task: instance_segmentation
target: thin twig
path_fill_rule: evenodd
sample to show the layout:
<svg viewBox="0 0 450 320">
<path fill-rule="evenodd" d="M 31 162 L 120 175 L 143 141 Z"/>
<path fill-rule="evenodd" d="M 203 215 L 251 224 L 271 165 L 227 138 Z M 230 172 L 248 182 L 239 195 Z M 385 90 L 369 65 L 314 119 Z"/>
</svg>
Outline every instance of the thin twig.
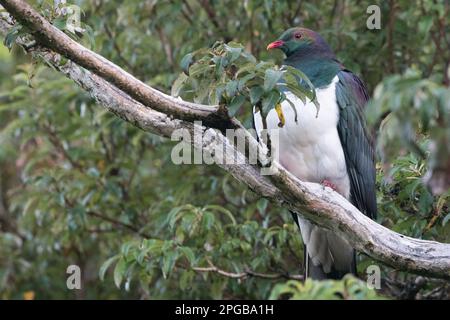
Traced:
<svg viewBox="0 0 450 320">
<path fill-rule="evenodd" d="M 81 171 L 83 167 L 83 166 L 76 161 L 72 158 L 64 147 L 57 134 L 49 125 L 47 125 L 42 126 L 42 127 L 47 134 L 48 139 L 55 148 L 72 166 L 73 167 Z"/>
<path fill-rule="evenodd" d="M 166 35 L 162 27 L 156 26 L 156 28 L 160 41 L 162 48 L 166 54 L 167 60 L 169 64 L 172 69 L 174 68 L 175 64 L 173 56 L 173 50 L 170 41 Z"/>
<path fill-rule="evenodd" d="M 216 13 L 209 0 L 201 0 L 199 1 L 203 9 L 204 9 L 213 25 L 219 30 L 221 30 L 221 28 L 220 24 L 217 19 Z"/>
<path fill-rule="evenodd" d="M 118 44 L 116 40 L 116 35 L 113 35 L 112 32 L 109 27 L 105 22 L 104 27 L 106 34 L 112 43 L 115 51 L 118 57 L 127 68 L 129 70 L 135 74 L 137 73 L 135 69 L 128 61 L 123 55 L 122 51 Z"/>
<path fill-rule="evenodd" d="M 207 272 L 216 273 L 223 276 L 230 278 L 237 279 L 244 279 L 250 277 L 260 278 L 267 279 L 278 279 L 283 278 L 281 279 L 298 280 L 303 280 L 303 275 L 292 275 L 288 273 L 281 273 L 269 274 L 256 272 L 249 269 L 247 269 L 243 272 L 238 273 L 226 271 L 217 267 L 208 259 L 207 260 L 209 267 L 193 267 L 192 270 L 199 272 Z"/>
<path fill-rule="evenodd" d="M 146 233 L 141 231 L 141 229 L 130 224 L 125 223 L 110 217 L 94 211 L 87 211 L 86 214 L 100 219 L 111 223 L 117 226 L 130 230 L 134 233 L 140 236 L 147 238 L 151 238 L 151 235 L 147 234 Z"/>
</svg>

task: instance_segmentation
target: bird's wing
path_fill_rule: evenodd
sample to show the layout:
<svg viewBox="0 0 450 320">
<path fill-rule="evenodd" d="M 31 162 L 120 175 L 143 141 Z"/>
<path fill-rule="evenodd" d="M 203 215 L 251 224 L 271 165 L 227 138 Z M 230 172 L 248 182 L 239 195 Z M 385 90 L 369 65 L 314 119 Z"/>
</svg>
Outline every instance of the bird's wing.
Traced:
<svg viewBox="0 0 450 320">
<path fill-rule="evenodd" d="M 338 73 L 339 82 L 336 85 L 336 98 L 339 108 L 340 115 L 338 125 L 338 131 L 345 157 L 347 169 L 350 180 L 350 200 L 361 212 L 375 220 L 377 211 L 375 182 L 376 176 L 374 158 L 373 142 L 369 133 L 366 127 L 363 113 L 365 105 L 368 100 L 368 94 L 364 84 L 357 76 L 347 70 L 343 70 Z"/>
</svg>

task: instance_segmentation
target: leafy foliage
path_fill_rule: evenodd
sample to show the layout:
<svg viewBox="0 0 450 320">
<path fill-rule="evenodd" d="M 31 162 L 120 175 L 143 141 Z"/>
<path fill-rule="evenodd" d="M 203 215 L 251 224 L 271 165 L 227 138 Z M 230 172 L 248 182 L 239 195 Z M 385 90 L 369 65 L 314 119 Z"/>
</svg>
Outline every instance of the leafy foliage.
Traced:
<svg viewBox="0 0 450 320">
<path fill-rule="evenodd" d="M 247 111 L 253 105 L 265 115 L 272 109 L 284 101 L 288 101 L 296 113 L 294 105 L 286 96 L 283 91 L 287 89 L 292 92 L 305 103 L 307 98 L 315 103 L 318 108 L 313 85 L 301 71 L 289 66 L 278 67 L 272 62 L 257 61 L 255 57 L 244 50 L 244 46 L 234 43 L 225 44 L 217 43 L 209 50 L 200 49 L 196 52 L 187 54 L 181 61 L 181 66 L 184 71 L 177 79 L 172 87 L 172 95 L 177 96 L 181 95 L 185 98 L 200 103 L 215 105 L 222 104 L 227 106 L 230 116 L 234 116 L 243 106 Z M 196 62 L 191 61 L 196 57 L 203 54 Z M 280 126 L 284 124 L 280 113 Z"/>
<path fill-rule="evenodd" d="M 382 127 L 380 143 L 380 148 L 384 153 L 384 160 L 387 161 L 398 153 L 398 150 L 409 151 L 413 152 L 422 159 L 429 158 L 429 176 L 428 180 L 433 179 L 433 175 L 441 170 L 442 179 L 448 179 L 450 175 L 446 172 L 449 165 L 450 154 L 447 148 L 440 148 L 450 143 L 450 91 L 447 86 L 442 85 L 430 79 L 422 79 L 420 73 L 416 70 L 407 70 L 404 75 L 397 75 L 389 77 L 376 88 L 372 105 L 368 108 L 369 118 L 372 122 L 380 122 Z M 429 184 L 436 193 L 443 193 L 449 184 L 436 181 Z M 444 185 L 435 185 L 436 183 Z"/>
<path fill-rule="evenodd" d="M 377 298 L 353 277 L 340 282 L 286 282 L 286 277 L 295 278 L 302 273 L 303 251 L 298 232 L 288 213 L 259 198 L 214 166 L 176 166 L 170 161 L 171 142 L 141 131 L 103 111 L 78 87 L 62 76 L 30 59 L 12 42 L 27 30 L 17 27 L 7 38 L 7 47 L 0 47 L 0 217 L 0 298 L 275 298 Z M 280 68 L 281 53 L 268 54 L 264 48 L 289 26 L 302 25 L 320 32 L 335 51 L 341 63 L 363 78 L 374 98 L 367 110 L 368 117 L 378 134 L 379 152 L 383 161 L 378 164 L 378 190 L 379 222 L 401 233 L 432 240 L 450 242 L 449 190 L 435 195 L 427 187 L 425 176 L 441 171 L 442 159 L 448 158 L 448 142 L 448 77 L 449 9 L 445 1 L 386 1 L 381 3 L 382 30 L 367 30 L 365 11 L 372 1 L 274 1 L 260 0 L 238 1 L 74 1 L 70 3 L 37 0 L 29 2 L 62 30 L 154 87 L 189 100 L 225 105 L 241 119 L 248 119 L 253 105 L 261 103 L 261 108 L 269 110 L 283 99 L 281 81 L 296 87 L 291 76 L 307 81 L 299 74 Z M 411 290 L 418 276 L 381 266 L 383 279 L 381 294 L 396 298 L 448 298 L 448 284 L 429 278 L 417 291 Z M 66 267 L 71 264 L 80 265 L 82 272 L 82 290 L 69 291 L 66 286 Z M 81 23 L 77 32 L 63 9 L 77 4 L 80 9 Z M 364 278 L 366 266 L 378 263 L 361 256 L 358 266 L 360 277 Z M 310 91 L 299 85 L 299 97 L 314 99 Z"/>
<path fill-rule="evenodd" d="M 329 280 L 319 282 L 308 279 L 304 282 L 294 281 L 291 280 L 284 284 L 277 284 L 274 288 L 271 294 L 270 299 L 286 298 L 300 300 L 335 300 L 339 299 L 352 300 L 365 300 L 384 299 L 378 295 L 374 289 L 369 289 L 366 283 L 350 275 L 346 275 L 341 281 Z"/>
</svg>

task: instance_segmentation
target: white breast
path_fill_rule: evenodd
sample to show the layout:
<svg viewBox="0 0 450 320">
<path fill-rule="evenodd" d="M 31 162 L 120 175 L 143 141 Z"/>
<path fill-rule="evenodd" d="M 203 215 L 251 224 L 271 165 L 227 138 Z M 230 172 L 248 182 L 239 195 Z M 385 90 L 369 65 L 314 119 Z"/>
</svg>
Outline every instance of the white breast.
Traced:
<svg viewBox="0 0 450 320">
<path fill-rule="evenodd" d="M 349 180 L 347 173 L 345 159 L 337 129 L 337 125 L 339 117 L 339 110 L 336 100 L 335 90 L 338 77 L 336 76 L 330 85 L 316 90 L 317 98 L 320 105 L 320 110 L 317 117 L 317 110 L 314 104 L 310 102 L 305 104 L 292 93 L 285 93 L 289 100 L 293 102 L 297 111 L 298 123 L 295 122 L 295 114 L 287 100 L 281 104 L 286 121 L 282 128 L 278 127 L 279 120 L 275 110 L 271 110 L 267 117 L 267 129 L 272 130 L 279 130 L 279 141 L 272 141 L 272 148 L 278 148 L 280 163 L 289 171 L 302 180 L 319 183 L 326 179 L 335 185 L 339 193 L 348 198 L 350 189 Z M 263 126 L 259 110 L 254 116 L 255 128 L 259 137 Z"/>
</svg>

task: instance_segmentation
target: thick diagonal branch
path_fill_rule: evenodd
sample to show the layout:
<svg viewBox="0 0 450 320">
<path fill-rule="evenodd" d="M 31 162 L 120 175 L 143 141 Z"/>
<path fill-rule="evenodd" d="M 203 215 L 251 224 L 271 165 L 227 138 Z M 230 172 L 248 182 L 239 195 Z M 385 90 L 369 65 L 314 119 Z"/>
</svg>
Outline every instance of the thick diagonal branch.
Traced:
<svg viewBox="0 0 450 320">
<path fill-rule="evenodd" d="M 60 30 L 55 27 L 37 12 L 25 1 L 2 1 L 1 3 L 18 21 L 29 29 L 37 42 L 46 47 L 66 57 L 86 69 L 91 71 L 125 92 L 133 98 L 146 106 L 183 120 L 202 120 L 206 125 L 223 129 L 225 127 L 233 127 L 225 109 L 218 106 L 212 106 L 196 104 L 188 102 L 181 102 L 147 85 L 108 60 L 86 48 L 70 38 Z"/>
</svg>

